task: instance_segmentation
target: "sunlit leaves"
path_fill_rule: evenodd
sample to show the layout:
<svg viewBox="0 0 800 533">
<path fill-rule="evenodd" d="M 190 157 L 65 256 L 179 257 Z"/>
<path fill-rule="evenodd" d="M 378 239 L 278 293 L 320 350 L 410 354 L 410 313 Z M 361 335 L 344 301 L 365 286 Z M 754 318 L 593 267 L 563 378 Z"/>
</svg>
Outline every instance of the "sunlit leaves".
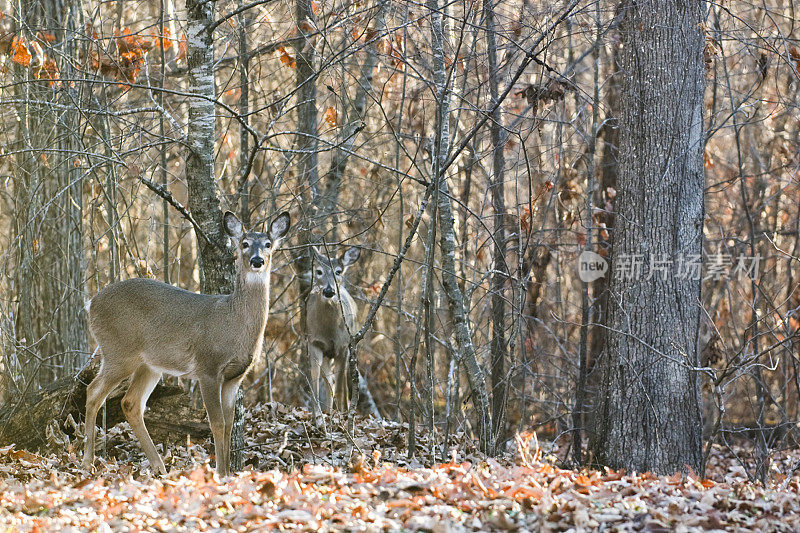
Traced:
<svg viewBox="0 0 800 533">
<path fill-rule="evenodd" d="M 338 124 L 338 114 L 335 108 L 331 106 L 327 108 L 324 114 L 324 119 L 327 124 L 332 127 L 336 127 Z"/>
<path fill-rule="evenodd" d="M 32 57 L 24 40 L 19 37 L 14 36 L 12 40 L 11 49 L 11 53 L 12 61 L 17 64 L 26 67 L 30 66 Z"/>
<path fill-rule="evenodd" d="M 280 61 L 285 65 L 291 68 L 296 68 L 296 62 L 295 58 L 286 51 L 285 47 L 281 46 L 278 50 Z"/>
</svg>

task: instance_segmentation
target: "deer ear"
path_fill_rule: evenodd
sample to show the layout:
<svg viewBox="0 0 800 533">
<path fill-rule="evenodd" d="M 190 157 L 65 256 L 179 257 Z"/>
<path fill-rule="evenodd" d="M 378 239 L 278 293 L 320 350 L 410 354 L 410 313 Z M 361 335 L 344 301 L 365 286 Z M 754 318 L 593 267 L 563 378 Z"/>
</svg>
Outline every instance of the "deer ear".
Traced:
<svg viewBox="0 0 800 533">
<path fill-rule="evenodd" d="M 343 266 L 346 267 L 350 266 L 358 260 L 360 256 L 360 248 L 356 247 L 351 247 L 346 250 L 342 256 L 341 261 Z"/>
<path fill-rule="evenodd" d="M 226 211 L 223 218 L 224 224 L 224 228 L 227 234 L 231 237 L 237 239 L 241 238 L 243 231 L 243 226 L 239 219 L 231 211 Z"/>
<path fill-rule="evenodd" d="M 271 223 L 269 227 L 269 235 L 274 240 L 278 240 L 283 238 L 289 230 L 291 223 L 291 221 L 289 213 L 284 211 L 277 216 Z"/>
</svg>

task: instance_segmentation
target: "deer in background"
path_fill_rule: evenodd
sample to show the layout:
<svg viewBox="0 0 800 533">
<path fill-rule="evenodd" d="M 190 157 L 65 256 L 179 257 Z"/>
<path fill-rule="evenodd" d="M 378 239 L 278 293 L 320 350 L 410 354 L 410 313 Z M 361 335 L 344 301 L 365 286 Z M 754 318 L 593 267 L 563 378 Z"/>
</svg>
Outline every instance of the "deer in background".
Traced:
<svg viewBox="0 0 800 533">
<path fill-rule="evenodd" d="M 311 291 L 307 299 L 306 325 L 312 397 L 312 408 L 315 422 L 320 409 L 320 375 L 326 388 L 324 410 L 330 413 L 335 397 L 337 409 L 346 409 L 349 401 L 348 380 L 348 350 L 351 332 L 354 328 L 357 309 L 355 302 L 343 283 L 344 275 L 348 268 L 357 261 L 360 255 L 360 248 L 350 247 L 338 258 L 333 258 L 321 253 L 316 247 L 312 247 Z"/>
<path fill-rule="evenodd" d="M 86 413 L 86 437 L 83 466 L 88 471 L 94 460 L 96 414 L 111 390 L 128 377 L 133 376 L 129 387 L 122 400 L 122 409 L 153 470 L 166 475 L 165 466 L 144 424 L 143 413 L 148 399 L 163 373 L 198 380 L 214 440 L 217 469 L 220 476 L 229 475 L 230 443 L 236 397 L 242 380 L 261 350 L 270 304 L 270 276 L 273 252 L 290 228 L 290 215 L 284 211 L 270 223 L 268 233 L 246 232 L 235 214 L 226 212 L 223 218 L 225 232 L 234 242 L 237 274 L 234 293 L 226 295 L 210 295 L 191 292 L 151 279 L 131 279 L 110 285 L 98 293 L 89 305 L 89 327 L 102 355 L 102 364 L 97 375 L 87 388 Z"/>
</svg>

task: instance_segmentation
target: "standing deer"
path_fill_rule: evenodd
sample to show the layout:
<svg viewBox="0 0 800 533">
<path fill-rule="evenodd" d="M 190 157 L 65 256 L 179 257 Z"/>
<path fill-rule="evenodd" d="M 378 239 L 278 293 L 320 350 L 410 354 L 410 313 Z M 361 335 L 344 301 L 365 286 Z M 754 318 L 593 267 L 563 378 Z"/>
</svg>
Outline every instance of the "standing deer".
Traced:
<svg viewBox="0 0 800 533">
<path fill-rule="evenodd" d="M 312 286 L 307 302 L 306 327 L 308 343 L 312 397 L 312 407 L 315 421 L 320 408 L 319 380 L 321 375 L 326 386 L 325 411 L 330 412 L 335 395 L 337 408 L 346 409 L 349 401 L 348 380 L 348 349 L 351 331 L 355 328 L 356 304 L 342 282 L 347 268 L 357 261 L 360 255 L 360 248 L 350 247 L 338 258 L 331 258 L 322 254 L 314 247 L 311 276 Z"/>
<path fill-rule="evenodd" d="M 217 468 L 220 477 L 229 474 L 230 444 L 235 402 L 239 386 L 261 348 L 269 311 L 270 277 L 273 252 L 290 227 L 290 215 L 284 211 L 270 223 L 268 233 L 246 232 L 235 214 L 225 212 L 224 229 L 235 245 L 237 278 L 233 294 L 211 295 L 194 293 L 151 279 L 132 279 L 112 284 L 98 293 L 89 305 L 89 328 L 102 354 L 102 364 L 97 375 L 87 388 L 86 413 L 86 437 L 83 466 L 87 471 L 93 465 L 95 445 L 95 421 L 99 409 L 112 389 L 132 374 L 130 386 L 122 400 L 122 409 L 153 470 L 166 475 L 165 466 L 144 424 L 143 413 L 148 399 L 163 373 L 198 380 L 214 440 Z"/>
</svg>

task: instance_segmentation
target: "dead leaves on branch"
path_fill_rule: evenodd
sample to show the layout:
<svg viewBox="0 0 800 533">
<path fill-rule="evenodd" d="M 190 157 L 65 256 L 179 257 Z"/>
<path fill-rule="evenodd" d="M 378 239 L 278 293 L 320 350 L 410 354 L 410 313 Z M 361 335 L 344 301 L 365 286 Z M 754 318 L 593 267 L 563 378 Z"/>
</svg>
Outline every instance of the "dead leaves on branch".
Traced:
<svg viewBox="0 0 800 533">
<path fill-rule="evenodd" d="M 0 54 L 8 56 L 13 64 L 30 69 L 33 79 L 48 80 L 52 87 L 58 83 L 59 72 L 54 60 L 44 52 L 44 48 L 55 40 L 55 35 L 39 32 L 34 40 L 29 41 L 22 37 L 15 35 L 5 35 L 0 38 Z M 2 70 L 3 75 L 7 72 L 7 68 L 3 65 Z"/>
<path fill-rule="evenodd" d="M 91 69 L 105 77 L 132 83 L 136 81 L 141 69 L 144 65 L 146 54 L 152 49 L 162 45 L 167 49 L 171 46 L 171 41 L 168 40 L 169 34 L 166 28 L 162 31 L 162 35 L 156 35 L 149 37 L 132 33 L 130 28 L 124 28 L 121 34 L 115 30 L 114 37 L 104 43 L 102 39 L 98 39 L 94 33 L 96 46 L 91 49 L 89 60 Z M 165 45 L 169 42 L 170 46 Z"/>
<path fill-rule="evenodd" d="M 278 51 L 281 63 L 282 63 L 290 68 L 296 68 L 296 59 L 287 52 L 284 46 L 279 46 Z"/>
<path fill-rule="evenodd" d="M 160 47 L 169 50 L 175 43 L 168 27 L 159 32 L 154 28 L 148 36 L 132 32 L 130 28 L 125 28 L 121 33 L 117 32 L 110 38 L 101 38 L 91 26 L 87 26 L 85 35 L 90 36 L 92 43 L 87 58 L 82 52 L 79 58 L 84 68 L 105 77 L 123 82 L 135 83 L 144 64 L 147 53 Z M 57 86 L 61 84 L 59 68 L 48 49 L 57 40 L 54 34 L 39 32 L 34 39 L 29 40 L 17 35 L 7 35 L 0 38 L 0 54 L 8 56 L 13 64 L 30 69 L 33 79 L 49 80 L 50 86 Z M 177 42 L 178 50 L 174 61 L 186 60 L 186 38 L 184 34 Z"/>
<path fill-rule="evenodd" d="M 531 84 L 515 94 L 526 98 L 528 105 L 531 105 L 535 114 L 538 105 L 562 100 L 567 93 L 577 91 L 577 87 L 569 80 L 565 78 L 558 80 L 554 78 L 550 78 L 537 84 Z"/>
</svg>

